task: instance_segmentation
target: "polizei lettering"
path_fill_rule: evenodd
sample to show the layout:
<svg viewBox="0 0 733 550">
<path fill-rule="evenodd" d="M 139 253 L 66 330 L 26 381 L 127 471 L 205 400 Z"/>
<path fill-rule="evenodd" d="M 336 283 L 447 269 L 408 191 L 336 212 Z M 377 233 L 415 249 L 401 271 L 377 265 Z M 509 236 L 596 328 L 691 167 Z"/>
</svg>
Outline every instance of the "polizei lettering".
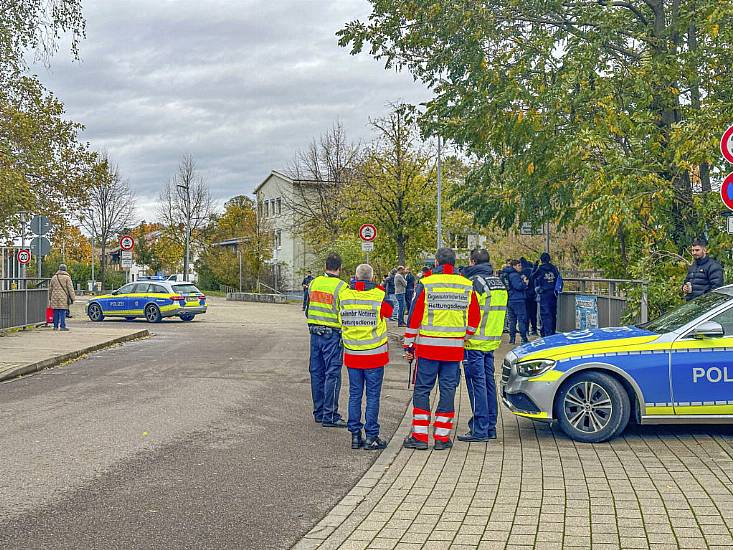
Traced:
<svg viewBox="0 0 733 550">
<path fill-rule="evenodd" d="M 342 324 L 346 326 L 356 327 L 363 326 L 377 326 L 377 312 L 373 310 L 342 310 L 341 312 Z"/>
<path fill-rule="evenodd" d="M 435 310 L 465 310 L 468 306 L 468 296 L 464 293 L 440 292 L 428 292 L 427 299 L 428 308 Z"/>
<path fill-rule="evenodd" d="M 693 378 L 693 383 L 697 383 L 701 378 L 711 383 L 717 383 L 721 382 L 726 383 L 733 383 L 733 368 L 725 367 L 711 367 L 705 368 L 699 367 L 695 367 L 692 374 Z"/>
</svg>

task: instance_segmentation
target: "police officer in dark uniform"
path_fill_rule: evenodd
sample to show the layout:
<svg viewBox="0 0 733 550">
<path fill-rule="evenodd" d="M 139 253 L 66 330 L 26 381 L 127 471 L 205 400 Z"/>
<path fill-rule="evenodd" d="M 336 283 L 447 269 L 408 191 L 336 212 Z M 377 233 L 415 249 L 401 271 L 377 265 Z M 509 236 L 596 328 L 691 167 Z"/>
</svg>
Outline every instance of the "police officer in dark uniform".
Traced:
<svg viewBox="0 0 733 550">
<path fill-rule="evenodd" d="M 557 312 L 557 297 L 562 289 L 562 279 L 558 268 L 551 263 L 551 256 L 546 252 L 540 256 L 540 264 L 533 274 L 532 283 L 539 298 L 541 326 L 541 337 L 555 335 Z"/>
</svg>

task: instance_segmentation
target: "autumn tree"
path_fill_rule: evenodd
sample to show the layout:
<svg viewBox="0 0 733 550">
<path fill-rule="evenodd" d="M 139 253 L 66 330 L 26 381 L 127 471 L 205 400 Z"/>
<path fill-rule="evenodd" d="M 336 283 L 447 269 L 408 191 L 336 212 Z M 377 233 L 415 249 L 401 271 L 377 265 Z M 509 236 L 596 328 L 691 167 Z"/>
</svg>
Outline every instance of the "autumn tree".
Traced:
<svg viewBox="0 0 733 550">
<path fill-rule="evenodd" d="M 104 283 L 105 279 L 106 259 L 106 251 L 112 240 L 124 229 L 130 226 L 133 222 L 135 210 L 135 197 L 130 189 L 127 181 L 123 179 L 117 166 L 111 163 L 107 155 L 103 155 L 94 167 L 94 174 L 89 187 L 89 203 L 82 207 L 78 216 L 80 224 L 92 237 L 99 246 L 101 255 L 99 279 Z"/>
</svg>

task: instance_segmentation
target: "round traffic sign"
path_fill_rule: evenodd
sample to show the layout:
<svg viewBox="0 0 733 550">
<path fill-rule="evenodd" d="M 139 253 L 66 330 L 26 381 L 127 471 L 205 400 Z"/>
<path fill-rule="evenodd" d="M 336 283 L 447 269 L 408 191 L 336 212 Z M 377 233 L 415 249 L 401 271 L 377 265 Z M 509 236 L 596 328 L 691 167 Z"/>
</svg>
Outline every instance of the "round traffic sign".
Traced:
<svg viewBox="0 0 733 550">
<path fill-rule="evenodd" d="M 30 250 L 26 249 L 19 249 L 17 253 L 17 259 L 20 264 L 29 264 L 31 259 L 31 254 Z"/>
<path fill-rule="evenodd" d="M 372 224 L 362 224 L 359 230 L 359 234 L 360 238 L 364 241 L 372 241 L 376 238 L 377 232 L 376 227 Z"/>
<path fill-rule="evenodd" d="M 121 237 L 119 241 L 121 250 L 128 251 L 134 249 L 134 240 L 132 236 L 126 235 Z"/>
<path fill-rule="evenodd" d="M 723 202 L 729 210 L 733 210 L 733 173 L 730 173 L 724 180 L 720 190 L 721 197 Z"/>
<path fill-rule="evenodd" d="M 720 146 L 721 153 L 724 159 L 733 164 L 733 125 L 731 125 L 724 133 L 721 139 Z"/>
</svg>

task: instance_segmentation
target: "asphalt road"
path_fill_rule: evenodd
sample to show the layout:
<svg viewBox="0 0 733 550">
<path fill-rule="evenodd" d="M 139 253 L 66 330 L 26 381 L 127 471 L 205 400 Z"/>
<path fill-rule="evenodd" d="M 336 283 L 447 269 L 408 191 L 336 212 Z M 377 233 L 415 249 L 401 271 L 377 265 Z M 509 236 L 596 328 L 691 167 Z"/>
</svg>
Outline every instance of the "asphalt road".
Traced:
<svg viewBox="0 0 733 550">
<path fill-rule="evenodd" d="M 289 548 L 347 493 L 376 458 L 376 453 L 351 450 L 348 431 L 321 428 L 312 421 L 308 370 L 308 336 L 299 306 L 231 303 L 215 299 L 208 313 L 189 324 L 174 319 L 152 326 L 154 337 L 99 352 L 73 363 L 0 385 L 0 548 L 236 548 L 259 549 Z M 406 387 L 406 366 L 397 360 L 386 374 L 381 416 L 384 435 L 392 435 L 403 415 L 409 396 Z M 90 322 L 78 315 L 70 322 L 72 330 L 82 331 Z M 346 385 L 341 392 L 341 409 L 345 415 Z"/>
</svg>

